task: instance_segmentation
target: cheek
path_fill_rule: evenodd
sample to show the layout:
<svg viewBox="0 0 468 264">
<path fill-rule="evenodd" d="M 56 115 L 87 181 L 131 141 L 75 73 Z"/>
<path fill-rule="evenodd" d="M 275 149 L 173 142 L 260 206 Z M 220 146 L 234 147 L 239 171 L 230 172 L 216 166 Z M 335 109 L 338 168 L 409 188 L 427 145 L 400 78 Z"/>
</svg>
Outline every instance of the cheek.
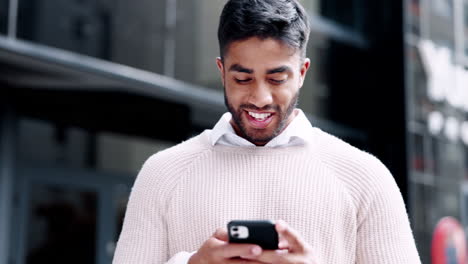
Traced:
<svg viewBox="0 0 468 264">
<path fill-rule="evenodd" d="M 291 87 L 288 88 L 284 87 L 284 89 L 280 89 L 275 92 L 274 97 L 275 101 L 277 104 L 282 106 L 283 108 L 287 106 L 294 97 L 296 94 L 298 89 L 295 89 Z"/>
<path fill-rule="evenodd" d="M 242 102 L 244 95 L 242 94 L 244 94 L 240 89 L 236 89 L 236 87 L 233 87 L 228 84 L 225 88 L 225 90 L 226 96 L 230 104 L 234 107 L 239 107 L 237 106 L 244 102 Z"/>
</svg>

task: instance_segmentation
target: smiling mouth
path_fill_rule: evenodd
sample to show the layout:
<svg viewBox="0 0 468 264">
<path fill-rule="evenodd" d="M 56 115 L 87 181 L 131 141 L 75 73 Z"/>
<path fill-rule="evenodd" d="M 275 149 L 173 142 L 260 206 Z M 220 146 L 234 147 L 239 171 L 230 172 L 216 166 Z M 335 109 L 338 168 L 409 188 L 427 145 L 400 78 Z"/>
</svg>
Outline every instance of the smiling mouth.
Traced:
<svg viewBox="0 0 468 264">
<path fill-rule="evenodd" d="M 276 115 L 273 113 L 261 113 L 250 111 L 245 110 L 247 120 L 250 126 L 255 129 L 264 129 L 272 122 L 273 118 Z"/>
<path fill-rule="evenodd" d="M 272 113 L 259 113 L 248 111 L 248 114 L 257 121 L 262 122 L 260 121 L 264 121 L 272 115 Z"/>
</svg>

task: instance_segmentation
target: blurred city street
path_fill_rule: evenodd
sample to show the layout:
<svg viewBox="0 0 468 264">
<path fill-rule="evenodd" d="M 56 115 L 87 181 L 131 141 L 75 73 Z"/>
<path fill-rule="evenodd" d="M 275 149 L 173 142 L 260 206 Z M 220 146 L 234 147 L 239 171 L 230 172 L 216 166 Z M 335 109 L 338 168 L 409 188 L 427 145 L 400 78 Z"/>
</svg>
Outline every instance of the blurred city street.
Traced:
<svg viewBox="0 0 468 264">
<path fill-rule="evenodd" d="M 226 110 L 223 86 L 215 63 L 219 53 L 217 34 L 219 15 L 226 0 L 40 0 L 0 0 L 0 264 L 77 263 L 111 264 L 121 229 L 129 195 L 136 177 L 146 159 L 153 154 L 182 142 L 213 126 Z M 452 240 L 455 233 L 465 238 L 468 218 L 468 0 L 300 0 L 311 16 L 311 29 L 307 52 L 311 65 L 302 88 L 299 105 L 313 125 L 379 158 L 390 170 L 404 198 L 422 263 L 444 264 L 434 260 L 435 248 L 446 253 L 453 248 L 454 264 L 459 247 Z"/>
</svg>

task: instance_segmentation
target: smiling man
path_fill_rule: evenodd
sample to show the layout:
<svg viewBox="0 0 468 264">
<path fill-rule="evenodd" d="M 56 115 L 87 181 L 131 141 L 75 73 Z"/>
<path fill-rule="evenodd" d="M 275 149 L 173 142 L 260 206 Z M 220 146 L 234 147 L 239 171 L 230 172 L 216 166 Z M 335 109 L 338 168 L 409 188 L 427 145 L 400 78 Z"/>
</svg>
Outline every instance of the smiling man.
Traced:
<svg viewBox="0 0 468 264">
<path fill-rule="evenodd" d="M 115 254 L 114 263 L 171 263 L 175 264 L 222 263 L 263 263 L 366 264 L 370 263 L 389 264 L 416 264 L 420 263 L 401 194 L 391 174 L 382 163 L 373 156 L 359 150 L 311 125 L 301 110 L 296 108 L 300 90 L 310 65 L 305 53 L 310 29 L 306 13 L 297 0 L 229 0 L 223 9 L 218 32 L 220 55 L 217 62 L 225 92 L 225 101 L 229 112 L 223 115 L 214 128 L 176 146 L 156 154 L 147 160 L 138 176 L 130 197 L 122 231 Z M 264 250 L 257 245 L 228 243 L 225 225 L 231 220 L 269 219 L 276 220 L 276 229 L 280 237 L 279 250 Z"/>
</svg>

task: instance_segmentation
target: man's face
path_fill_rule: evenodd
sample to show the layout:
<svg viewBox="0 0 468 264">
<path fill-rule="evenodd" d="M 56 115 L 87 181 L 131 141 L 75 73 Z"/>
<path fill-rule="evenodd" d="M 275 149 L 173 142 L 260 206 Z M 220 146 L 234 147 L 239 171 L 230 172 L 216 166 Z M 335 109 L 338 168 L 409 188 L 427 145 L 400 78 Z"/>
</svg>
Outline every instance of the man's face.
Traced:
<svg viewBox="0 0 468 264">
<path fill-rule="evenodd" d="M 264 40 L 255 37 L 231 43 L 222 62 L 218 57 L 217 64 L 220 71 L 225 90 L 225 98 L 226 104 L 233 117 L 231 122 L 237 134 L 258 146 L 263 146 L 280 133 L 292 120 L 296 116 L 294 110 L 303 81 L 310 64 L 308 59 L 302 60 L 298 51 L 277 40 L 269 38 Z"/>
</svg>

